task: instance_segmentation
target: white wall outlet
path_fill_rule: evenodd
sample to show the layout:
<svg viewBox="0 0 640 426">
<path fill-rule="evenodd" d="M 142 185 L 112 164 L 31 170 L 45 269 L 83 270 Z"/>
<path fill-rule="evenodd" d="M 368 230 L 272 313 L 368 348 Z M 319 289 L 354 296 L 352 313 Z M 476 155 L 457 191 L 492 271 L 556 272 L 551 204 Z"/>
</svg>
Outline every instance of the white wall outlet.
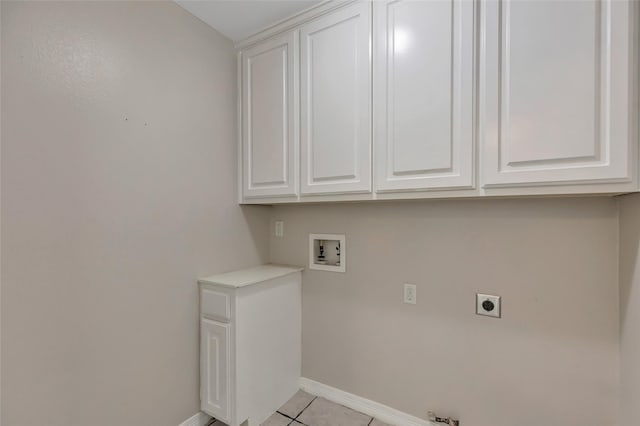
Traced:
<svg viewBox="0 0 640 426">
<path fill-rule="evenodd" d="M 284 222 L 282 221 L 275 221 L 275 236 L 281 238 L 283 237 L 284 233 Z"/>
<path fill-rule="evenodd" d="M 499 318 L 501 318 L 501 297 L 499 296 L 483 294 L 478 293 L 476 296 L 476 314 L 481 315 Z"/>
<path fill-rule="evenodd" d="M 404 286 L 404 303 L 409 304 L 416 304 L 417 300 L 417 292 L 416 285 L 407 283 L 405 283 Z"/>
</svg>

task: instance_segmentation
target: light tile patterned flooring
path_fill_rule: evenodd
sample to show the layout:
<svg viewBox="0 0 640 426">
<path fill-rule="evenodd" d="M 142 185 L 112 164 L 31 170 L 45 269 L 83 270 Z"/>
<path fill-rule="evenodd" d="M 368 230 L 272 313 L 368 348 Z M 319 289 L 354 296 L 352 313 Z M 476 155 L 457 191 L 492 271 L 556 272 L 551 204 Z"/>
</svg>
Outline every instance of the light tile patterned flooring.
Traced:
<svg viewBox="0 0 640 426">
<path fill-rule="evenodd" d="M 323 398 L 315 396 L 300 390 L 286 403 L 275 413 L 260 426 L 380 426 L 391 426 L 369 416 L 351 409 L 329 401 Z M 212 422 L 210 426 L 223 426 L 222 422 Z"/>
</svg>

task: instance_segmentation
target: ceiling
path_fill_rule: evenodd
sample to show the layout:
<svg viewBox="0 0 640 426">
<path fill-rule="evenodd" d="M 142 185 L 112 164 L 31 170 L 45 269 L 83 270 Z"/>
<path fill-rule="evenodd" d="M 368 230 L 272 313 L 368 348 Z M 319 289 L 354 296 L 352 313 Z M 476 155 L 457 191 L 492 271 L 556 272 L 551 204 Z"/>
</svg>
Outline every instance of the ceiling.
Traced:
<svg viewBox="0 0 640 426">
<path fill-rule="evenodd" d="M 320 0 L 198 0 L 173 0 L 179 5 L 233 41 L 239 41 L 251 35 L 268 26 L 321 2 Z"/>
</svg>

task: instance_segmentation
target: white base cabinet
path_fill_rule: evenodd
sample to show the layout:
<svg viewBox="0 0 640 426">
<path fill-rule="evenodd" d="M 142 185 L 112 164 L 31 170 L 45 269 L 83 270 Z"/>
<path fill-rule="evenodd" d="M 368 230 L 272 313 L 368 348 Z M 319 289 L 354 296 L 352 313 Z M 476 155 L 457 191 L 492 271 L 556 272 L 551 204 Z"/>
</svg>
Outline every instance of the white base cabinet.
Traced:
<svg viewBox="0 0 640 426">
<path fill-rule="evenodd" d="M 201 362 L 202 410 L 221 419 L 228 419 L 231 411 L 229 394 L 230 374 L 229 362 L 231 358 L 229 345 L 231 325 L 202 317 L 201 322 Z"/>
<path fill-rule="evenodd" d="M 301 268 L 273 265 L 263 266 L 200 279 L 200 329 L 201 339 L 200 350 L 201 410 L 230 426 L 258 426 L 298 391 L 301 371 Z"/>
</svg>

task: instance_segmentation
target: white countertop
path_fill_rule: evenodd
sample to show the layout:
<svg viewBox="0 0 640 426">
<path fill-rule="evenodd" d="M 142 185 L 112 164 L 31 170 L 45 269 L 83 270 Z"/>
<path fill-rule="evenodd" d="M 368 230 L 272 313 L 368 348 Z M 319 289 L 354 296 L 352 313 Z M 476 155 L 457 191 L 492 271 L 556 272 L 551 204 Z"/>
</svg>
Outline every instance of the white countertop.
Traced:
<svg viewBox="0 0 640 426">
<path fill-rule="evenodd" d="M 293 273 L 302 271 L 304 268 L 295 266 L 285 265 L 268 264 L 255 267 L 221 274 L 213 275 L 209 277 L 197 279 L 200 284 L 209 284 L 220 285 L 235 288 L 239 288 L 272 279 L 284 276 Z"/>
</svg>

